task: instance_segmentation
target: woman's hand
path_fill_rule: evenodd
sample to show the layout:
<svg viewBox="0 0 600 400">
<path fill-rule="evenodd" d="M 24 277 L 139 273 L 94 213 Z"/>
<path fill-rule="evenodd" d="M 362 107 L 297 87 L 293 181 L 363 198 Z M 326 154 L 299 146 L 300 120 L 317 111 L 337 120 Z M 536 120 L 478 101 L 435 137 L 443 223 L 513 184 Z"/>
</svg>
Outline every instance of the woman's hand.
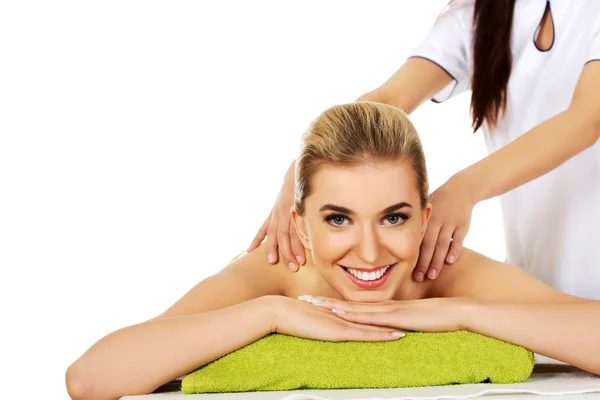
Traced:
<svg viewBox="0 0 600 400">
<path fill-rule="evenodd" d="M 306 260 L 304 247 L 298 236 L 297 232 L 290 215 L 290 210 L 293 205 L 294 197 L 294 182 L 293 177 L 294 175 L 295 163 L 292 163 L 284 179 L 284 183 L 277 198 L 274 206 L 270 214 L 259 230 L 247 251 L 249 252 L 257 248 L 267 235 L 267 259 L 270 264 L 277 264 L 279 252 L 281 252 L 282 261 L 288 266 L 291 271 L 297 271 L 300 265 L 304 264 Z"/>
<path fill-rule="evenodd" d="M 423 281 L 426 276 L 431 279 L 435 279 L 441 271 L 445 263 L 452 264 L 458 259 L 462 250 L 462 244 L 468 232 L 471 220 L 472 210 L 476 203 L 469 193 L 468 189 L 459 176 L 455 175 L 433 193 L 431 201 L 432 205 L 432 212 L 424 238 L 422 242 L 419 259 L 414 272 L 416 280 Z"/>
<path fill-rule="evenodd" d="M 273 321 L 271 329 L 271 333 L 280 333 L 302 338 L 336 342 L 341 341 L 393 341 L 405 335 L 397 329 L 385 327 L 374 326 L 343 320 L 330 310 L 314 306 L 304 301 L 282 296 L 265 296 L 269 309 L 273 311 Z"/>
<path fill-rule="evenodd" d="M 392 328 L 407 331 L 430 332 L 450 332 L 467 329 L 467 322 L 471 311 L 475 308 L 476 300 L 467 298 L 434 298 L 417 300 L 397 301 L 389 301 L 378 303 L 357 303 L 321 297 L 300 296 L 303 300 L 321 309 L 331 310 L 342 320 L 353 323 Z"/>
</svg>

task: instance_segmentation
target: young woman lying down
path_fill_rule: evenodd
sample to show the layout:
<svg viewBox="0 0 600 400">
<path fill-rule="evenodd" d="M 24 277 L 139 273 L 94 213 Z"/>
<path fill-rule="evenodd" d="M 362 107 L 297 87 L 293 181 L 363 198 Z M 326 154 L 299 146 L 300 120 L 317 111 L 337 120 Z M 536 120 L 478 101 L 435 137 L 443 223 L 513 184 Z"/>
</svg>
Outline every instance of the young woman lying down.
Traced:
<svg viewBox="0 0 600 400">
<path fill-rule="evenodd" d="M 442 332 L 468 330 L 516 344 L 600 375 L 600 302 L 578 298 L 559 292 L 512 266 L 495 261 L 468 250 L 436 280 L 416 281 L 413 277 L 421 243 L 431 211 L 425 160 L 418 134 L 405 114 L 397 108 L 373 102 L 357 102 L 332 107 L 317 117 L 304 136 L 296 168 L 295 203 L 291 212 L 298 234 L 308 251 L 306 265 L 294 274 L 284 265 L 270 266 L 263 247 L 241 257 L 216 274 L 199 283 L 167 310 L 151 320 L 115 331 L 97 342 L 69 367 L 66 376 L 68 392 L 73 399 L 117 399 L 121 396 L 150 393 L 160 386 L 270 333 L 281 333 L 304 338 L 331 341 L 381 341 L 402 340 L 403 331 Z"/>
</svg>

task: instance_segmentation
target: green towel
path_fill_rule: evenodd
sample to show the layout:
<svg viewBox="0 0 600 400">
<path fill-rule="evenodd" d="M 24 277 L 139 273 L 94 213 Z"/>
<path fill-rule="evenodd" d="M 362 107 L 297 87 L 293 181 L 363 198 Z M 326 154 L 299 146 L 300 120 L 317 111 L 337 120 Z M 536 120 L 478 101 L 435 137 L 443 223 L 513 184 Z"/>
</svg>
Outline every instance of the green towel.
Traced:
<svg viewBox="0 0 600 400">
<path fill-rule="evenodd" d="M 184 394 L 199 393 L 259 391 L 307 389 L 388 388 L 444 385 L 460 383 L 513 383 L 525 381 L 530 375 L 535 361 L 533 353 L 521 347 L 471 332 L 460 331 L 449 333 L 409 333 L 403 338 L 388 342 L 328 342 L 303 339 L 280 334 L 271 334 L 208 364 L 184 377 L 181 390 Z"/>
</svg>

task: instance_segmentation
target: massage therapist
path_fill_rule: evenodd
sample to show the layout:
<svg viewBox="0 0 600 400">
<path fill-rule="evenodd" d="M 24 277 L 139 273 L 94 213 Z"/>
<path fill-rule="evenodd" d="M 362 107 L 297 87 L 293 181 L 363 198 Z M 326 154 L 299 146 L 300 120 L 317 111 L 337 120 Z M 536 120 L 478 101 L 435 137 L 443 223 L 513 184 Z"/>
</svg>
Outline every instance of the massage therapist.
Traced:
<svg viewBox="0 0 600 400">
<path fill-rule="evenodd" d="M 453 264 L 460 255 L 463 241 L 468 231 L 473 207 L 480 201 L 499 195 L 505 231 L 507 262 L 519 267 L 565 293 L 600 300 L 600 119 L 600 0 L 534 0 L 452 0 L 441 14 L 425 39 L 413 52 L 405 63 L 381 86 L 359 98 L 393 105 L 410 113 L 427 99 L 442 102 L 467 90 L 471 89 L 471 113 L 474 132 L 481 128 L 489 153 L 487 157 L 457 173 L 432 194 L 433 211 L 415 272 L 416 280 L 436 279 L 445 264 Z M 294 166 L 292 162 L 273 209 L 248 249 L 253 250 L 267 235 L 268 261 L 275 264 L 279 257 L 293 270 L 305 262 L 304 249 L 290 220 L 290 209 L 293 203 L 293 184 Z"/>
</svg>

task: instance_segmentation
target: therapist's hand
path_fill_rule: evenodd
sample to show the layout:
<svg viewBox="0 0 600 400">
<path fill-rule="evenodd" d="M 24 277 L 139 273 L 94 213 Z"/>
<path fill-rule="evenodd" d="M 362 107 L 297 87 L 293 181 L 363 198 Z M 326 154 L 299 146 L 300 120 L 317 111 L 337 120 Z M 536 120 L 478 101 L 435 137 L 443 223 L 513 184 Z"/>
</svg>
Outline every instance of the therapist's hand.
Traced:
<svg viewBox="0 0 600 400">
<path fill-rule="evenodd" d="M 414 272 L 416 280 L 422 281 L 427 277 L 434 280 L 439 275 L 445 264 L 452 264 L 457 261 L 461 254 L 463 242 L 468 232 L 471 220 L 472 211 L 475 204 L 466 187 L 459 177 L 455 175 L 433 193 L 431 197 L 432 209 L 431 215 L 425 235 L 421 245 L 419 260 Z"/>
<path fill-rule="evenodd" d="M 294 199 L 294 163 L 292 163 L 284 179 L 284 182 L 271 213 L 260 228 L 247 251 L 249 252 L 257 248 L 266 236 L 267 240 L 266 248 L 267 250 L 267 259 L 270 264 L 277 264 L 279 259 L 279 252 L 283 262 L 288 266 L 291 271 L 296 271 L 306 262 L 305 249 L 301 241 L 298 236 L 295 226 L 292 221 L 290 212 Z"/>
</svg>

